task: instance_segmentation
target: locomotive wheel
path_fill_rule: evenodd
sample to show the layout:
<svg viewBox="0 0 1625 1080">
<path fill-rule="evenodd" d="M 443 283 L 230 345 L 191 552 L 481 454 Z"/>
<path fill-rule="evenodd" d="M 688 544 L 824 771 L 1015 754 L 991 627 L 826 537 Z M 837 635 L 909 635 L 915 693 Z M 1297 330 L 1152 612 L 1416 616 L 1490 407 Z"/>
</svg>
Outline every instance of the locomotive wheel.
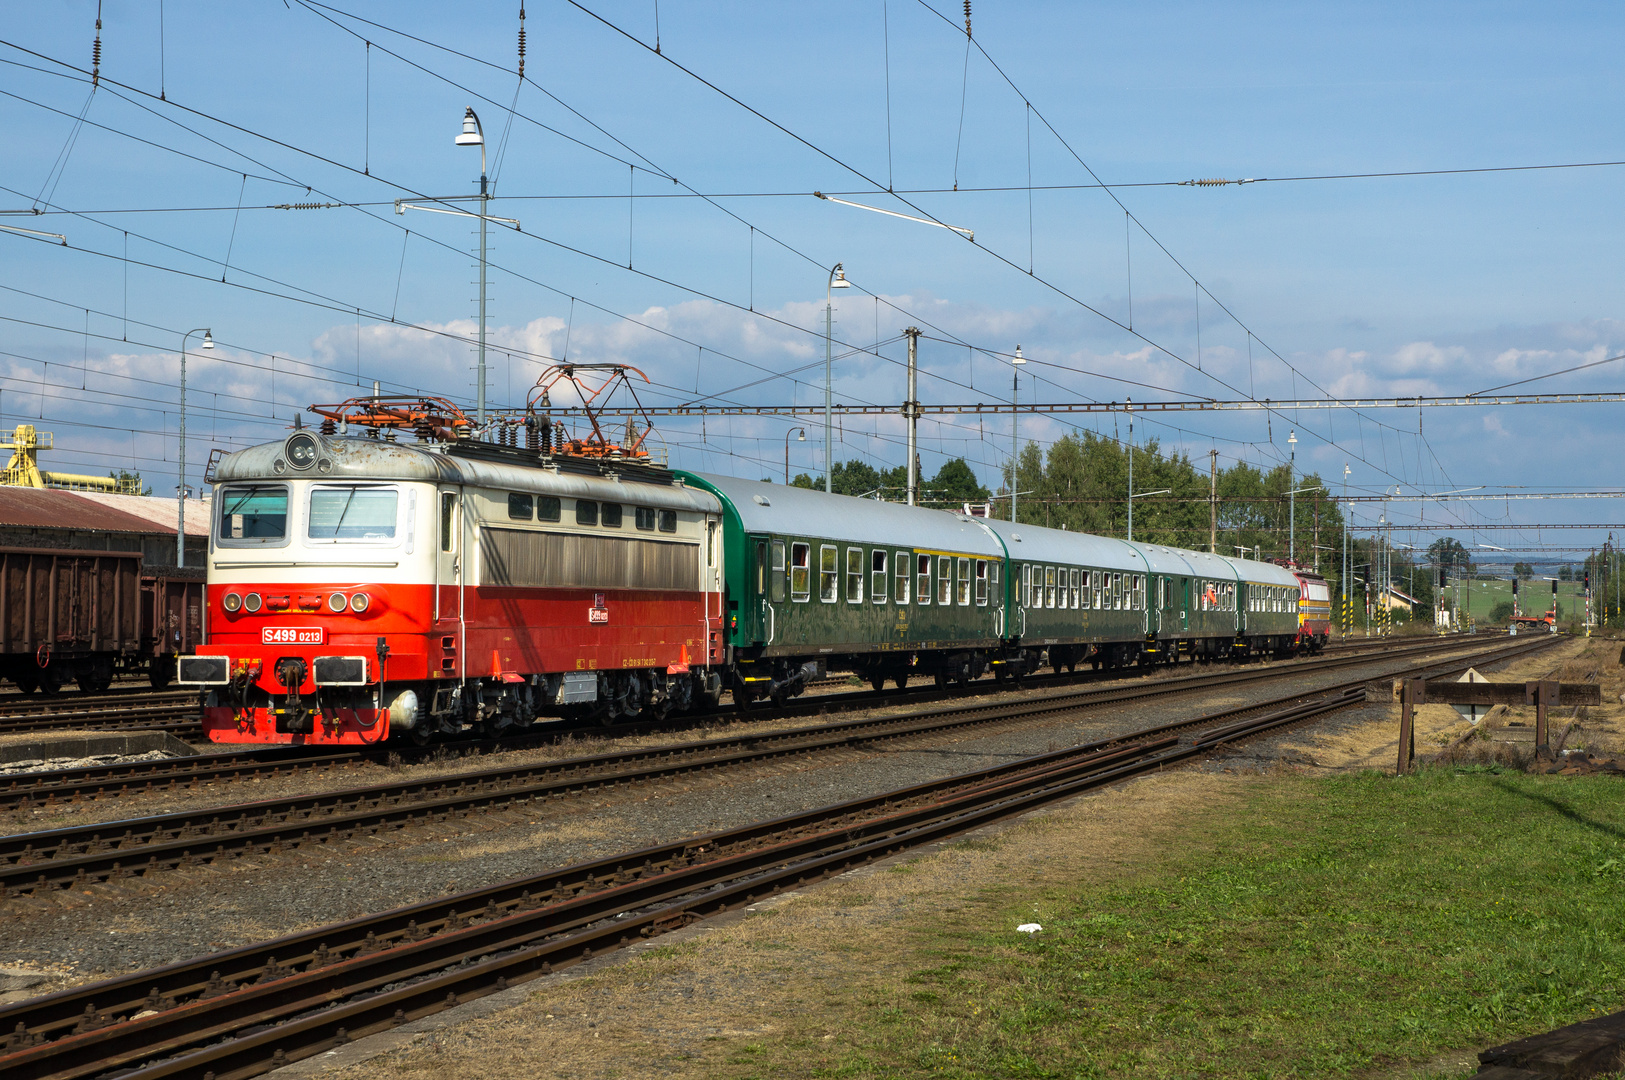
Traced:
<svg viewBox="0 0 1625 1080">
<path fill-rule="evenodd" d="M 433 737 L 433 733 L 424 725 L 418 725 L 407 731 L 407 738 L 414 745 L 420 747 L 427 745 Z"/>
</svg>

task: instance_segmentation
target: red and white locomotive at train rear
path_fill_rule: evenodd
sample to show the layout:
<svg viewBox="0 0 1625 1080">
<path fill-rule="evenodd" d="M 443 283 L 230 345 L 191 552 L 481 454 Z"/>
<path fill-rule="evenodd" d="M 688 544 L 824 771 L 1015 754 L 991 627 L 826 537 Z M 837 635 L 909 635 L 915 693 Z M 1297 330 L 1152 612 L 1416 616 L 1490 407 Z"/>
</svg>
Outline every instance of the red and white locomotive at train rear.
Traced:
<svg viewBox="0 0 1625 1080">
<path fill-rule="evenodd" d="M 284 440 L 229 454 L 216 467 L 208 571 L 206 645 L 179 663 L 179 679 L 205 689 L 204 725 L 213 741 L 367 745 L 397 734 L 424 740 L 436 733 L 523 727 L 536 717 L 591 710 L 607 718 L 686 707 L 721 690 L 711 667 L 722 659 L 719 503 L 707 492 L 689 489 L 664 469 L 633 458 L 555 456 L 546 467 L 518 447 L 456 439 L 403 445 L 371 426 L 361 437 L 298 429 Z"/>
</svg>

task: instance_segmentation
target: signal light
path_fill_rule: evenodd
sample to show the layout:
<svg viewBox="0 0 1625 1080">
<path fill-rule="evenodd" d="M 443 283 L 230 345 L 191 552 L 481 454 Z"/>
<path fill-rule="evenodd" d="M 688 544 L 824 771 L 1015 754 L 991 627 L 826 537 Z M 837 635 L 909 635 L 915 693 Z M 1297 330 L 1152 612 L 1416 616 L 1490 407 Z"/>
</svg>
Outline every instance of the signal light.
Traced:
<svg viewBox="0 0 1625 1080">
<path fill-rule="evenodd" d="M 351 610 L 357 614 L 361 614 L 367 611 L 370 606 L 370 598 L 367 594 L 359 592 L 350 597 L 349 603 Z"/>
<path fill-rule="evenodd" d="M 222 607 L 229 613 L 236 613 L 242 607 L 243 601 L 242 597 L 238 594 L 234 592 L 228 592 L 222 599 Z"/>
</svg>

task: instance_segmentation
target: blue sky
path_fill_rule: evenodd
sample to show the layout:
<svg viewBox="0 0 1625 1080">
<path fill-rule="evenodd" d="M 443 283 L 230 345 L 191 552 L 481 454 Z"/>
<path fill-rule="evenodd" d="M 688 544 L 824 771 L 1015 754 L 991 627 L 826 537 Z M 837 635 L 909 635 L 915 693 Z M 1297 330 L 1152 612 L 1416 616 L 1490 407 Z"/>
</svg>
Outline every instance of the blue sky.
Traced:
<svg viewBox="0 0 1625 1080">
<path fill-rule="evenodd" d="M 97 4 L 13 5 L 0 36 L 0 122 L 10 138 L 0 166 L 0 210 L 49 209 L 0 222 L 68 235 L 68 248 L 0 232 L 0 423 L 32 422 L 56 433 L 55 466 L 85 472 L 135 465 L 162 492 L 174 490 L 178 344 L 185 329 L 210 325 L 222 347 L 188 364 L 191 475 L 208 451 L 276 438 L 297 408 L 372 385 L 473 399 L 474 239 L 465 220 L 393 209 L 393 199 L 474 191 L 478 152 L 452 145 L 465 106 L 477 108 L 489 137 L 499 214 L 524 228 L 492 234 L 490 399 L 516 405 L 550 356 L 637 364 L 653 379 L 649 402 L 820 402 L 826 269 L 840 260 L 856 286 L 837 300 L 835 396 L 850 403 L 902 400 L 902 326 L 923 325 L 921 398 L 931 404 L 1007 399 L 1014 345 L 1030 357 L 1022 397 L 1047 401 L 1465 393 L 1613 356 L 1625 342 L 1612 257 L 1621 226 L 1620 167 L 1193 187 L 1167 183 L 1622 160 L 1617 7 L 1596 5 L 975 4 L 969 64 L 961 9 L 898 0 L 806 6 L 662 3 L 645 2 L 527 3 L 527 82 L 514 99 L 518 4 L 187 3 L 137 3 L 103 0 L 101 88 L 87 84 Z M 1300 465 L 1363 490 L 1590 489 L 1618 484 L 1616 405 L 1426 410 L 1391 410 L 1173 415 L 1138 421 L 1135 434 L 1229 461 L 1277 462 L 1295 423 Z M 785 421 L 713 419 L 660 425 L 675 464 L 743 475 L 782 476 Z M 1428 505 L 1426 521 L 1465 524 L 1615 521 L 1619 500 Z M 990 484 L 1008 457 L 1008 420 L 923 423 L 925 468 L 963 453 Z M 895 419 L 842 421 L 836 458 L 902 461 Z M 975 244 L 947 231 L 815 200 L 816 189 L 974 229 Z M 1044 442 L 1079 427 L 1126 435 L 1121 417 L 1024 418 L 1023 434 Z M 1621 373 L 1607 366 L 1529 385 L 1528 390 L 1613 390 Z M 1606 533 L 1472 533 L 1504 547 L 1600 541 Z M 822 465 L 822 430 L 791 446 L 795 472 Z M 266 208 L 308 202 L 362 204 L 314 211 Z"/>
</svg>

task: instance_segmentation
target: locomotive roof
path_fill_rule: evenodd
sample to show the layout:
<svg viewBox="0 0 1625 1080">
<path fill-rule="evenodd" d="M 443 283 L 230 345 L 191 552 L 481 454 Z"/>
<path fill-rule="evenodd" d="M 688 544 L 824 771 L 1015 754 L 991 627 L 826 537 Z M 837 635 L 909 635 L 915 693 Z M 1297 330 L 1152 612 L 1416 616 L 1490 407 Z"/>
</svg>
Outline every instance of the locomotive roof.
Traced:
<svg viewBox="0 0 1625 1080">
<path fill-rule="evenodd" d="M 302 472 L 286 468 L 283 442 L 263 444 L 224 456 L 215 468 L 215 482 L 285 481 L 290 479 L 445 483 L 576 498 L 635 503 L 663 508 L 718 513 L 721 506 L 709 492 L 676 483 L 654 483 L 618 476 L 608 463 L 603 473 L 555 469 L 543 463 L 528 464 L 515 452 L 513 462 L 449 454 L 438 444 L 402 444 L 364 437 L 323 435 L 305 428 L 318 442 L 320 449 L 318 466 Z M 320 459 L 331 463 L 327 471 L 321 471 Z M 276 472 L 277 462 L 283 462 L 285 471 Z"/>
<path fill-rule="evenodd" d="M 716 490 L 735 508 L 745 532 L 798 536 L 980 554 L 995 558 L 1003 556 L 998 542 L 971 519 L 943 511 L 841 495 L 720 475 L 693 473 L 694 478 Z"/>
</svg>

